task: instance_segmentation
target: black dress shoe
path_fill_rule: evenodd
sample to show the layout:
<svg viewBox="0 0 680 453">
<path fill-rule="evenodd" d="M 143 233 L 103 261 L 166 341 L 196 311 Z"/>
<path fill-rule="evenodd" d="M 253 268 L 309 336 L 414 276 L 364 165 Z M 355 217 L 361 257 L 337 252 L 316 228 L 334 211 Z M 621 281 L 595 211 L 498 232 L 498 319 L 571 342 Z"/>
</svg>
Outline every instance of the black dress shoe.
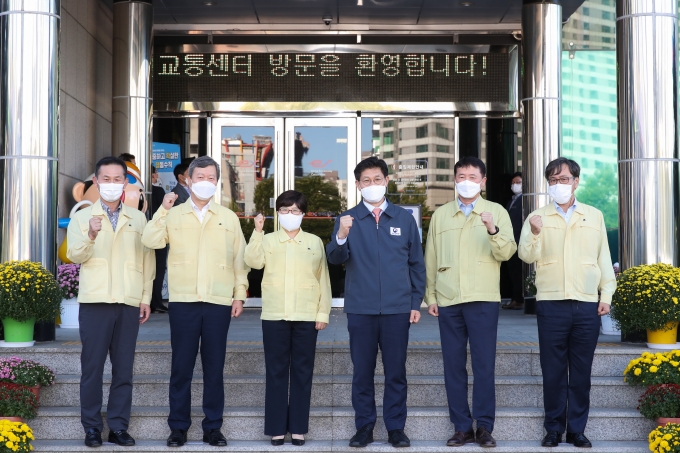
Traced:
<svg viewBox="0 0 680 453">
<path fill-rule="evenodd" d="M 373 431 L 374 425 L 371 423 L 369 423 L 360 428 L 354 436 L 350 439 L 349 446 L 357 448 L 366 447 L 370 443 L 374 442 L 373 435 Z"/>
<path fill-rule="evenodd" d="M 496 447 L 496 441 L 488 430 L 484 427 L 479 427 L 476 432 L 476 443 L 482 447 L 489 448 Z"/>
<path fill-rule="evenodd" d="M 227 446 L 227 440 L 225 436 L 221 433 L 220 429 L 213 429 L 209 431 L 204 431 L 203 438 L 203 442 L 208 444 L 212 446 Z"/>
<path fill-rule="evenodd" d="M 284 440 L 286 440 L 282 437 L 283 438 L 277 439 L 272 438 L 271 441 L 271 445 L 276 446 L 280 446 L 284 445 Z"/>
<path fill-rule="evenodd" d="M 98 447 L 102 446 L 102 442 L 101 433 L 98 429 L 92 428 L 86 432 L 85 441 L 85 445 L 89 447 Z"/>
<path fill-rule="evenodd" d="M 167 440 L 167 447 L 180 447 L 184 445 L 187 441 L 187 433 L 185 430 L 177 429 L 173 429 L 170 435 Z"/>
<path fill-rule="evenodd" d="M 455 432 L 453 436 L 448 440 L 446 445 L 449 446 L 458 447 L 463 446 L 468 443 L 471 443 L 475 441 L 475 434 L 472 429 L 466 432 L 460 431 Z"/>
<path fill-rule="evenodd" d="M 567 433 L 566 438 L 566 442 L 572 444 L 576 447 L 581 448 L 592 448 L 592 444 L 586 436 L 582 433 Z"/>
<path fill-rule="evenodd" d="M 298 439 L 292 438 L 292 445 L 297 446 L 303 446 L 305 443 L 305 439 Z"/>
<path fill-rule="evenodd" d="M 562 434 L 556 431 L 548 431 L 541 443 L 541 446 L 546 447 L 557 447 L 562 441 Z"/>
<path fill-rule="evenodd" d="M 399 430 L 394 430 L 388 431 L 388 441 L 393 447 L 398 448 L 410 447 L 410 439 L 407 437 L 402 429 L 397 429 Z"/>
<path fill-rule="evenodd" d="M 167 308 L 163 307 L 159 307 L 157 308 L 152 308 L 151 313 L 155 313 L 162 314 L 168 313 L 168 312 Z"/>
<path fill-rule="evenodd" d="M 118 431 L 110 431 L 108 438 L 108 442 L 116 444 L 120 446 L 135 446 L 135 441 L 129 434 L 126 430 L 120 430 Z"/>
</svg>

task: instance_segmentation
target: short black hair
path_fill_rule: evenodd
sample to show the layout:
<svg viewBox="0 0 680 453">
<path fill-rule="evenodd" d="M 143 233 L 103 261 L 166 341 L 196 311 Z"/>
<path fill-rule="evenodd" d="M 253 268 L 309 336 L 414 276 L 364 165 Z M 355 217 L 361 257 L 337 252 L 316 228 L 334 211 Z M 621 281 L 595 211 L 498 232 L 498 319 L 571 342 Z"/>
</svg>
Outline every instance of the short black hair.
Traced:
<svg viewBox="0 0 680 453">
<path fill-rule="evenodd" d="M 580 167 L 578 163 L 573 160 L 563 157 L 559 157 L 548 164 L 545 170 L 545 177 L 548 181 L 550 177 L 561 172 L 563 165 L 567 165 L 568 168 L 572 176 L 576 178 L 580 177 Z"/>
<path fill-rule="evenodd" d="M 486 167 L 483 161 L 476 157 L 471 156 L 467 156 L 460 159 L 454 166 L 454 178 L 457 173 L 457 169 L 467 168 L 471 167 L 479 169 L 482 177 L 486 177 Z"/>
<path fill-rule="evenodd" d="M 120 165 L 123 169 L 124 175 L 127 175 L 128 168 L 124 161 L 117 157 L 112 156 L 108 156 L 103 158 L 98 161 L 95 167 L 95 177 L 98 177 L 100 170 L 102 166 L 113 165 Z"/>
<path fill-rule="evenodd" d="M 290 207 L 296 205 L 303 213 L 307 213 L 307 200 L 304 194 L 294 190 L 288 190 L 280 194 L 276 200 L 276 211 L 283 207 Z"/>
<path fill-rule="evenodd" d="M 365 159 L 358 163 L 354 170 L 355 180 L 359 181 L 363 172 L 368 169 L 375 168 L 379 168 L 383 174 L 386 179 L 388 176 L 388 167 L 385 161 L 374 156 L 372 156 Z"/>
<path fill-rule="evenodd" d="M 208 156 L 202 156 L 195 159 L 190 163 L 189 168 L 189 177 L 191 178 L 195 169 L 198 168 L 206 168 L 212 166 L 214 166 L 216 170 L 216 176 L 218 181 L 220 178 L 220 169 L 219 165 L 215 160 Z"/>
<path fill-rule="evenodd" d="M 131 162 L 131 163 L 135 160 L 136 160 L 135 156 L 129 153 L 123 153 L 118 157 L 125 162 Z"/>
<path fill-rule="evenodd" d="M 158 173 L 157 172 L 157 170 L 155 166 L 153 165 L 152 164 L 151 169 L 152 174 Z"/>
<path fill-rule="evenodd" d="M 511 179 L 513 179 L 517 177 L 523 178 L 522 177 L 522 172 L 520 172 L 518 171 L 513 174 Z"/>
<path fill-rule="evenodd" d="M 173 173 L 176 179 L 178 180 L 179 175 L 183 175 L 188 169 L 189 165 L 187 164 L 181 164 L 183 163 L 179 164 L 173 169 Z"/>
</svg>

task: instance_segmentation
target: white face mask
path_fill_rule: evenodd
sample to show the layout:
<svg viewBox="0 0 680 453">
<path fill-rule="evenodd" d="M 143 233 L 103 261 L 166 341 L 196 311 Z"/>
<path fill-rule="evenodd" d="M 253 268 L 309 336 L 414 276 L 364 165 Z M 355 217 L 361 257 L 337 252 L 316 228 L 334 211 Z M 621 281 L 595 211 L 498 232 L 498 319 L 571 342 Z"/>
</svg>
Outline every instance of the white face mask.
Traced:
<svg viewBox="0 0 680 453">
<path fill-rule="evenodd" d="M 190 188 L 192 193 L 199 199 L 204 201 L 209 200 L 213 197 L 216 191 L 217 187 L 216 185 L 209 181 L 201 181 L 191 184 Z"/>
<path fill-rule="evenodd" d="M 556 184 L 548 187 L 548 193 L 553 199 L 557 204 L 565 204 L 570 201 L 572 196 L 572 192 L 573 184 Z"/>
<path fill-rule="evenodd" d="M 119 201 L 123 193 L 124 185 L 125 184 L 104 183 L 98 183 L 100 196 L 104 201 L 110 202 L 114 202 Z"/>
<path fill-rule="evenodd" d="M 460 197 L 467 199 L 473 198 L 481 192 L 481 184 L 473 182 L 469 180 L 465 180 L 461 182 L 456 182 L 456 189 Z"/>
<path fill-rule="evenodd" d="M 511 191 L 516 195 L 518 195 L 522 193 L 522 184 L 520 183 L 516 184 L 512 184 L 511 187 Z"/>
<path fill-rule="evenodd" d="M 367 202 L 372 203 L 376 203 L 380 201 L 384 198 L 386 191 L 386 186 L 380 185 L 372 185 L 361 189 L 362 196 Z"/>
<path fill-rule="evenodd" d="M 300 228 L 301 223 L 304 216 L 303 214 L 297 215 L 290 213 L 286 214 L 279 214 L 279 222 L 282 228 L 287 231 L 294 231 Z"/>
</svg>

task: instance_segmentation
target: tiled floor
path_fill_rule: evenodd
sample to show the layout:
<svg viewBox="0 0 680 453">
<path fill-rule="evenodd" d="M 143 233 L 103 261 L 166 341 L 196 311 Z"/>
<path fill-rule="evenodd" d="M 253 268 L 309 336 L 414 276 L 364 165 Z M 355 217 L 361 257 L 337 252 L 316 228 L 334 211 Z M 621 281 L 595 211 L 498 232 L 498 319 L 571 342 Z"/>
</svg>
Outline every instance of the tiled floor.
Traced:
<svg viewBox="0 0 680 453">
<path fill-rule="evenodd" d="M 525 315 L 522 311 L 508 310 L 500 310 L 498 333 L 499 346 L 538 346 L 538 334 L 535 316 Z M 246 309 L 242 316 L 232 321 L 228 335 L 229 345 L 261 345 L 262 335 L 259 318 L 260 309 Z M 167 314 L 152 314 L 150 320 L 141 326 L 138 338 L 138 344 L 149 346 L 169 344 L 170 334 Z M 412 326 L 410 332 L 410 344 L 414 346 L 439 346 L 440 337 L 437 319 L 428 315 L 424 308 L 420 322 Z M 349 339 L 346 324 L 346 318 L 341 309 L 332 309 L 329 327 L 319 333 L 318 339 L 319 345 L 335 345 L 339 346 L 347 344 Z M 79 335 L 77 329 L 62 329 L 58 328 L 56 333 L 57 341 L 79 344 Z M 599 340 L 600 346 L 617 346 L 620 342 L 620 337 L 601 335 Z"/>
</svg>

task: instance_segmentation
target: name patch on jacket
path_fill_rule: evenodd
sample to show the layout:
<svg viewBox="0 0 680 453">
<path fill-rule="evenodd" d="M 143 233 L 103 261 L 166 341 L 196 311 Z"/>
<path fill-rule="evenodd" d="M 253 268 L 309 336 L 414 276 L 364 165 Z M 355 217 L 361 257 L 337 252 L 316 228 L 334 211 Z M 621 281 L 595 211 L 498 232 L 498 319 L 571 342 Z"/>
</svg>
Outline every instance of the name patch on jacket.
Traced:
<svg viewBox="0 0 680 453">
<path fill-rule="evenodd" d="M 390 234 L 395 236 L 399 236 L 401 235 L 401 231 L 400 228 L 391 227 L 390 230 Z"/>
</svg>

